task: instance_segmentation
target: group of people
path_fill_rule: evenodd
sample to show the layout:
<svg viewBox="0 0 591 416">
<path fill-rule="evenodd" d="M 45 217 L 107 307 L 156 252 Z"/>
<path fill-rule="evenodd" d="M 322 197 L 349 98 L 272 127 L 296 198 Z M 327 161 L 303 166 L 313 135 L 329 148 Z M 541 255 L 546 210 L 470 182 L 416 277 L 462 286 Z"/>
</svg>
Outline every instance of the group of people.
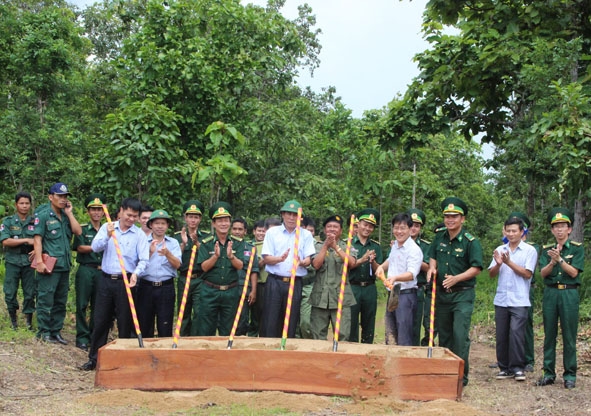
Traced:
<svg viewBox="0 0 591 416">
<path fill-rule="evenodd" d="M 285 310 L 290 309 L 287 337 L 327 339 L 329 325 L 341 341 L 374 343 L 377 304 L 377 278 L 383 279 L 390 291 L 385 319 L 387 344 L 427 346 L 432 285 L 436 285 L 435 333 L 441 347 L 447 347 L 464 360 L 464 385 L 468 384 L 471 316 L 474 308 L 476 276 L 484 269 L 481 242 L 463 227 L 469 207 L 459 198 L 449 197 L 440 204 L 444 222 L 436 229 L 432 244 L 420 237 L 427 218 L 422 210 L 412 209 L 395 215 L 391 222 L 393 238 L 388 256 L 371 236 L 381 219 L 378 211 L 368 207 L 352 216 L 354 229 L 350 246 L 342 234 L 346 222 L 337 214 L 323 220 L 323 239 L 316 235 L 315 221 L 303 215 L 301 203 L 290 199 L 280 209 L 280 218 L 269 218 L 253 224 L 253 242 L 245 239 L 249 227 L 243 218 L 235 218 L 231 205 L 221 201 L 208 208 L 212 231 L 204 231 L 199 227 L 206 210 L 200 200 L 188 200 L 183 206 L 184 226 L 172 236 L 166 235 L 174 221 L 165 210 L 149 208 L 133 197 L 122 200 L 114 220 L 103 223 L 106 201 L 104 194 L 91 194 L 84 200 L 90 222 L 81 226 L 74 216 L 66 184 L 57 183 L 49 189 L 49 202 L 30 216 L 31 196 L 21 191 L 15 198 L 16 214 L 6 218 L 0 228 L 0 237 L 6 253 L 5 299 L 13 328 L 18 326 L 16 291 L 21 280 L 24 295 L 23 310 L 27 327 L 32 328 L 32 313 L 37 312 L 37 337 L 43 342 L 68 344 L 61 334 L 65 313 L 73 249 L 79 264 L 75 279 L 76 303 L 76 346 L 89 352 L 88 361 L 80 367 L 87 371 L 96 368 L 99 348 L 106 344 L 110 329 L 116 319 L 118 336 L 172 337 L 175 312 L 182 306 L 181 336 L 229 336 L 244 284 L 248 292 L 236 335 L 283 337 Z M 527 342 L 532 323 L 531 283 L 538 260 L 545 286 L 543 303 L 544 327 L 544 373 L 538 385 L 554 384 L 557 326 L 560 319 L 564 344 L 564 387 L 574 388 L 576 377 L 576 339 L 578 319 L 578 289 L 584 260 L 582 244 L 569 240 L 573 218 L 569 211 L 560 207 L 551 212 L 548 219 L 557 242 L 538 250 L 527 241 L 530 220 L 522 213 L 511 213 L 504 225 L 505 244 L 495 249 L 489 269 L 490 277 L 499 277 L 495 303 L 498 379 L 511 378 L 524 381 L 530 355 L 533 363 L 533 339 Z M 348 265 L 339 326 L 336 321 L 344 265 Z M 126 276 L 137 313 L 137 322 L 132 315 L 125 280 Z M 293 292 L 289 293 L 292 273 L 295 277 Z"/>
</svg>

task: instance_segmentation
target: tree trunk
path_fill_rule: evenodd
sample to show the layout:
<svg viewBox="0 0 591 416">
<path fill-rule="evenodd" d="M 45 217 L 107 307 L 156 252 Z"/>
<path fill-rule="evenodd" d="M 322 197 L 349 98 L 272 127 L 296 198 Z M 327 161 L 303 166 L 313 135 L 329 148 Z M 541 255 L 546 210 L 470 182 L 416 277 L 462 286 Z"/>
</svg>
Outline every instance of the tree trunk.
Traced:
<svg viewBox="0 0 591 416">
<path fill-rule="evenodd" d="M 585 206 L 587 205 L 588 199 L 580 189 L 579 194 L 574 204 L 574 214 L 575 220 L 573 226 L 573 230 L 570 236 L 571 239 L 578 242 L 583 242 L 584 233 L 584 229 L 586 221 Z"/>
</svg>

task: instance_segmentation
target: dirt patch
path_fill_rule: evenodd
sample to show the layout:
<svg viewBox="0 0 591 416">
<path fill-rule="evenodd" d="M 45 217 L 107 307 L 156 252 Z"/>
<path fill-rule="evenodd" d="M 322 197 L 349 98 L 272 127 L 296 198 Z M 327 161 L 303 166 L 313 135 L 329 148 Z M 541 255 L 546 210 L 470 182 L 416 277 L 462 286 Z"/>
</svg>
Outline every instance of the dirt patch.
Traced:
<svg viewBox="0 0 591 416">
<path fill-rule="evenodd" d="M 576 390 L 565 390 L 559 377 L 555 386 L 535 387 L 533 383 L 541 374 L 541 339 L 536 339 L 538 365 L 535 373 L 529 373 L 527 382 L 508 380 L 499 381 L 494 378 L 497 370 L 488 367 L 495 359 L 494 345 L 489 334 L 482 330 L 482 334 L 474 334 L 471 352 L 471 365 L 470 384 L 464 389 L 462 402 L 443 400 L 428 402 L 399 401 L 388 397 L 378 397 L 365 400 L 276 392 L 232 392 L 222 388 L 214 388 L 199 392 L 144 392 L 132 390 L 102 390 L 94 387 L 94 372 L 82 372 L 76 368 L 87 360 L 87 354 L 73 347 L 73 336 L 66 336 L 71 345 L 65 346 L 39 343 L 32 337 L 19 336 L 17 342 L 0 342 L 0 413 L 4 415 L 133 415 L 143 413 L 156 415 L 179 414 L 242 414 L 246 412 L 253 414 L 297 414 L 322 416 L 363 414 L 470 415 L 499 415 L 526 414 L 547 415 L 566 414 L 575 415 L 591 413 L 590 376 L 590 356 L 587 342 L 581 342 L 579 348 L 579 370 Z"/>
</svg>

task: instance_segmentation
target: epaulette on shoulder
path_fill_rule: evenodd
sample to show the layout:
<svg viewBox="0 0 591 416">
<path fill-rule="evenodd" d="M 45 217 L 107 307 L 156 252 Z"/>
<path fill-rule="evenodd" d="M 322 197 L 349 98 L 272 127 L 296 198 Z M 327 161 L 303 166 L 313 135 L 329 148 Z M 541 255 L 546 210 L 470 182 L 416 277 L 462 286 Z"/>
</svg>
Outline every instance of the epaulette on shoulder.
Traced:
<svg viewBox="0 0 591 416">
<path fill-rule="evenodd" d="M 525 244 L 528 244 L 532 246 L 534 246 L 537 244 L 531 241 L 526 241 L 528 240 L 524 241 L 527 243 Z"/>
<path fill-rule="evenodd" d="M 181 231 L 177 231 L 173 234 L 176 235 L 180 235 L 181 233 Z"/>
<path fill-rule="evenodd" d="M 439 227 L 441 228 L 437 228 L 435 231 L 435 233 L 442 232 L 442 231 L 446 231 L 447 229 L 447 227 Z"/>
<path fill-rule="evenodd" d="M 207 237 L 201 241 L 206 244 L 210 242 L 214 239 L 214 236 L 211 235 Z"/>
<path fill-rule="evenodd" d="M 582 246 L 582 243 L 580 242 L 576 242 L 571 240 L 571 243 L 576 246 Z"/>
<path fill-rule="evenodd" d="M 84 223 L 79 225 L 82 227 L 85 227 L 89 225 L 88 223 Z"/>
<path fill-rule="evenodd" d="M 432 242 L 421 238 L 420 241 L 421 241 L 426 244 L 429 244 L 430 246 L 431 243 Z"/>
<path fill-rule="evenodd" d="M 465 232 L 464 235 L 469 241 L 472 241 L 476 238 L 470 234 L 471 233 Z"/>
<path fill-rule="evenodd" d="M 556 244 L 552 243 L 551 244 L 547 244 L 543 246 L 544 251 L 545 250 L 551 248 Z"/>
<path fill-rule="evenodd" d="M 369 240 L 378 245 L 380 245 L 379 241 L 372 239 Z"/>
<path fill-rule="evenodd" d="M 211 233 L 211 231 L 207 230 L 203 230 L 199 229 L 198 232 L 205 235 L 210 235 Z"/>
<path fill-rule="evenodd" d="M 244 240 L 241 238 L 236 237 L 232 235 L 231 237 L 230 235 L 231 239 L 241 242 Z"/>
</svg>

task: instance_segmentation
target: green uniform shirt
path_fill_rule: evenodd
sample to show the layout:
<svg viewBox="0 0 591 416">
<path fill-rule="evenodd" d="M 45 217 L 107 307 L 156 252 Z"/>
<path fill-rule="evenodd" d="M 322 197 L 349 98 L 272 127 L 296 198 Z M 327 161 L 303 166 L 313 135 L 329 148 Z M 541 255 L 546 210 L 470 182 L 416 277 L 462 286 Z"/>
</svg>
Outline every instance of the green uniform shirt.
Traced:
<svg viewBox="0 0 591 416">
<path fill-rule="evenodd" d="M 383 261 L 382 250 L 378 243 L 370 239 L 367 240 L 365 246 L 356 235 L 352 240 L 352 250 L 356 253 L 355 257 L 359 259 L 364 256 L 367 251 L 374 250 L 376 254 L 375 261 L 380 265 Z M 376 278 L 372 271 L 370 262 L 364 262 L 355 268 L 349 270 L 349 282 L 366 282 L 374 280 Z"/>
<path fill-rule="evenodd" d="M 207 272 L 203 272 L 202 278 L 216 285 L 228 285 L 238 281 L 238 270 L 233 267 L 227 255 L 227 244 L 232 240 L 233 248 L 232 253 L 239 259 L 244 262 L 244 241 L 228 235 L 225 246 L 219 242 L 220 252 L 220 256 L 217 260 L 213 268 Z M 200 246 L 197 257 L 198 270 L 202 272 L 201 264 L 208 259 L 214 254 L 215 243 L 219 241 L 216 233 L 204 239 Z"/>
<path fill-rule="evenodd" d="M 561 256 L 564 260 L 566 262 L 582 272 L 584 268 L 584 248 L 582 244 L 569 239 L 565 243 L 561 251 Z M 562 270 L 562 266 L 560 264 L 556 264 L 549 275 L 544 278 L 544 284 L 548 285 L 559 284 L 581 284 L 581 273 L 578 274 L 576 278 L 572 278 Z M 556 247 L 556 243 L 545 245 L 542 249 L 542 254 L 539 263 L 541 269 L 550 263 L 551 259 L 548 253 L 549 250 Z"/>
<path fill-rule="evenodd" d="M 246 272 L 248 268 L 248 264 L 250 260 L 251 253 L 253 246 L 252 244 L 246 241 L 243 241 L 243 255 L 244 259 L 243 262 L 243 270 L 238 271 L 239 279 L 239 284 L 244 284 L 246 277 Z M 258 261 L 258 257 L 255 253 L 255 258 L 252 265 L 251 273 L 259 273 Z M 250 288 L 250 279 L 248 279 L 248 284 Z"/>
<path fill-rule="evenodd" d="M 532 242 L 526 240 L 526 243 L 532 246 L 536 250 L 538 257 L 539 260 L 540 258 L 541 252 L 541 248 L 539 244 Z M 535 273 L 536 272 L 532 273 L 531 281 L 531 285 L 534 285 L 535 283 Z"/>
<path fill-rule="evenodd" d="M 325 258 L 323 265 L 316 271 L 316 279 L 310 297 L 310 304 L 315 307 L 326 309 L 336 309 L 338 306 L 338 300 L 344 262 L 342 258 L 332 249 L 328 249 Z M 347 279 L 343 302 L 344 307 L 355 305 L 356 301 L 349 283 Z M 315 242 L 316 253 L 319 253 L 324 243 L 322 242 Z M 342 241 L 338 241 L 338 245 L 345 253 L 346 247 L 346 243 Z"/>
<path fill-rule="evenodd" d="M 268 275 L 264 265 L 263 265 L 262 269 L 259 270 L 258 281 L 258 283 L 266 283 Z M 261 254 L 262 252 L 263 241 L 259 241 L 261 242 L 255 242 L 254 245 L 256 247 L 257 253 L 257 258 L 255 261 L 259 262 L 262 258 Z"/>
<path fill-rule="evenodd" d="M 182 252 L 181 265 L 178 270 L 182 277 L 186 277 L 189 266 L 192 248 L 194 244 L 192 239 L 188 236 L 188 241 Z M 198 253 L 196 253 L 193 265 L 193 269 L 191 274 L 200 273 L 201 269 L 197 266 L 197 257 Z M 205 237 L 209 235 L 209 234 L 197 229 L 197 238 L 199 242 L 202 242 Z M 181 232 L 179 231 L 172 236 L 179 242 L 180 246 L 182 242 Z"/>
<path fill-rule="evenodd" d="M 69 218 L 65 214 L 62 209 L 61 216 L 61 221 L 53 210 L 54 209 L 50 208 L 44 210 L 36 215 L 35 222 L 35 229 L 34 234 L 42 236 L 42 248 L 43 252 L 57 259 L 56 264 L 54 268 L 54 272 L 70 271 L 72 261 L 71 258 L 70 244 L 72 232 Z"/>
<path fill-rule="evenodd" d="M 463 227 L 455 238 L 450 240 L 449 233 L 445 227 L 436 230 L 435 238 L 429 249 L 429 257 L 437 260 L 437 285 L 441 286 L 446 274 L 454 276 L 464 272 L 472 267 L 483 268 L 483 255 L 481 246 L 479 240 L 474 237 L 466 231 Z M 457 283 L 454 287 L 474 287 L 476 282 L 474 278 Z"/>
<path fill-rule="evenodd" d="M 34 238 L 34 216 L 27 216 L 23 222 L 18 215 L 17 213 L 12 216 L 6 217 L 0 226 L 0 242 L 10 238 L 16 239 Z M 24 244 L 16 247 L 4 247 L 6 262 L 18 266 L 29 266 L 30 262 L 28 258 L 28 253 L 33 251 L 33 246 L 29 244 Z"/>
<path fill-rule="evenodd" d="M 430 259 L 429 253 L 430 245 L 431 243 L 423 239 L 417 238 L 415 241 L 422 251 L 423 255 L 423 262 L 428 264 Z M 417 284 L 421 285 L 425 285 L 427 282 L 426 276 L 426 272 L 422 271 L 421 270 L 417 276 Z"/>
<path fill-rule="evenodd" d="M 90 246 L 92 242 L 98 231 L 94 228 L 92 224 L 81 224 L 82 231 L 81 235 L 74 236 L 72 250 L 76 251 L 79 246 Z M 77 253 L 76 259 L 79 264 L 87 264 L 96 265 L 100 266 L 102 262 L 102 252 L 98 253 L 92 251 L 89 253 Z"/>
</svg>

